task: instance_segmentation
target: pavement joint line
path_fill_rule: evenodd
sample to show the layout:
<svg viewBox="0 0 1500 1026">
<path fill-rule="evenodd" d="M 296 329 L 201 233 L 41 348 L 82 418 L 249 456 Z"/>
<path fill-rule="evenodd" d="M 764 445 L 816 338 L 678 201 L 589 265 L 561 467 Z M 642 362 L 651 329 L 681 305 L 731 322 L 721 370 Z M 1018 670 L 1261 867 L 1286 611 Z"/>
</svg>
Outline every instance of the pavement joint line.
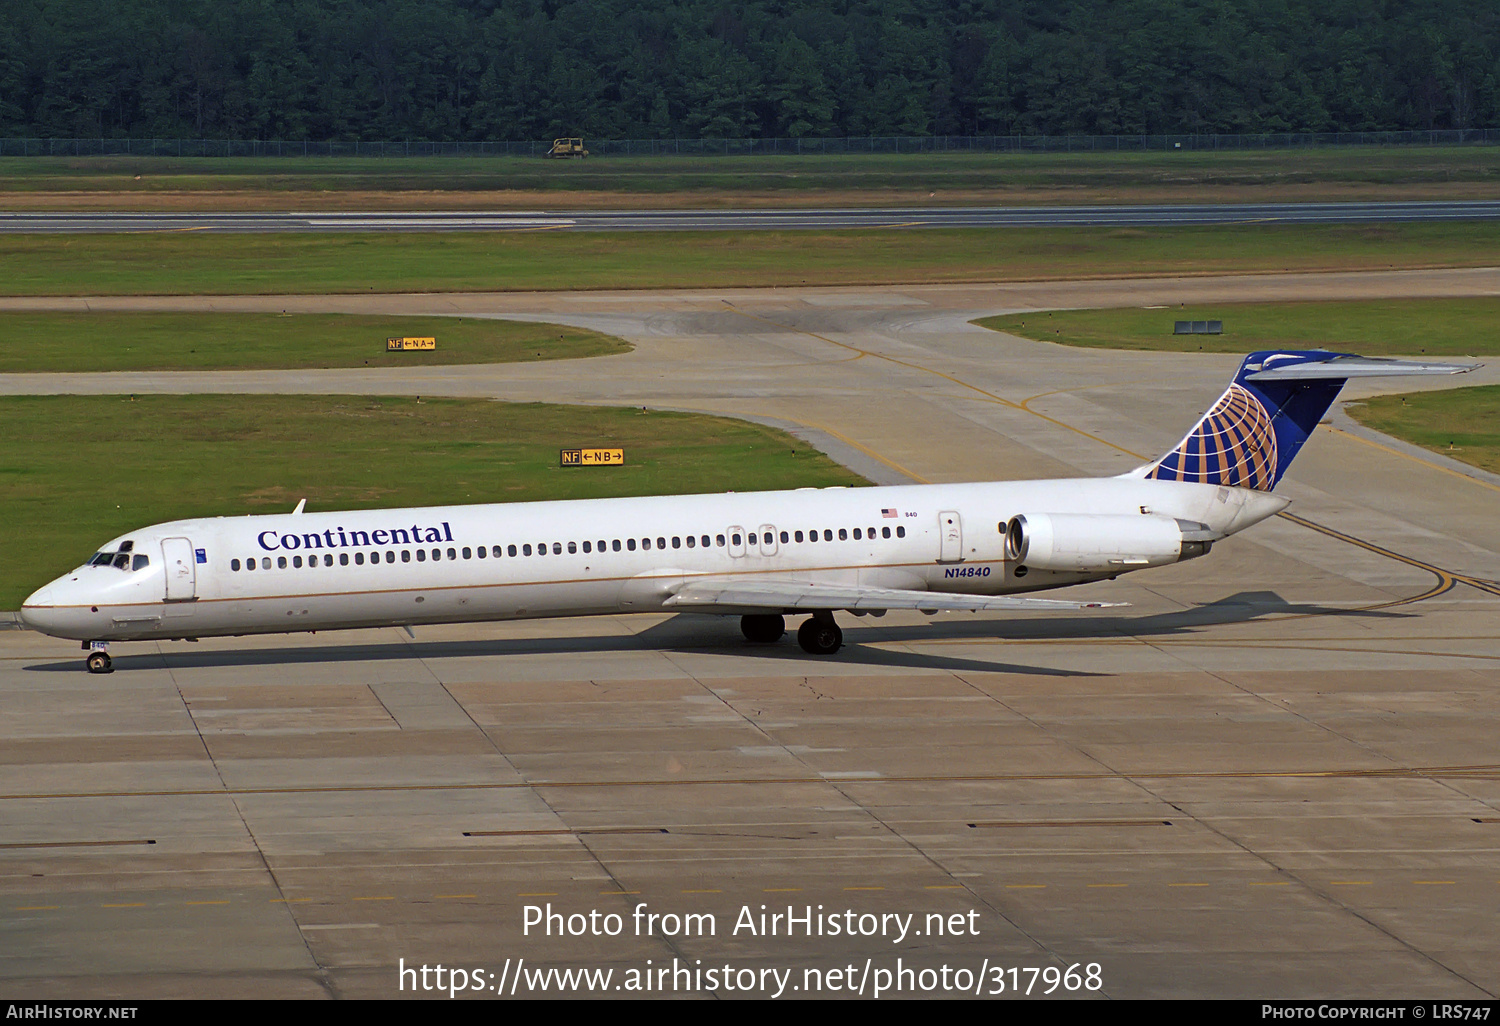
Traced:
<svg viewBox="0 0 1500 1026">
<path fill-rule="evenodd" d="M 683 894 L 714 894 L 723 893 L 722 889 L 686 889 L 679 892 Z"/>
<path fill-rule="evenodd" d="M 476 894 L 441 894 L 433 896 L 438 900 L 450 899 L 476 899 L 480 896 Z"/>
<path fill-rule="evenodd" d="M 520 892 L 515 896 L 520 897 L 545 897 L 558 896 L 558 892 Z"/>
<path fill-rule="evenodd" d="M 217 796 L 485 790 L 551 787 L 640 787 L 788 785 L 804 784 L 858 786 L 910 783 L 947 783 L 1143 779 L 1168 780 L 1260 779 L 1412 778 L 1453 777 L 1488 779 L 1491 774 L 1500 774 L 1500 763 L 1465 766 L 1278 770 L 1081 772 L 1046 774 L 907 775 L 833 780 L 822 777 L 705 778 L 603 781 L 551 781 L 543 783 L 504 783 L 345 785 L 322 787 L 192 789 L 153 791 L 0 794 L 0 800 L 71 800 L 107 798 Z"/>
</svg>

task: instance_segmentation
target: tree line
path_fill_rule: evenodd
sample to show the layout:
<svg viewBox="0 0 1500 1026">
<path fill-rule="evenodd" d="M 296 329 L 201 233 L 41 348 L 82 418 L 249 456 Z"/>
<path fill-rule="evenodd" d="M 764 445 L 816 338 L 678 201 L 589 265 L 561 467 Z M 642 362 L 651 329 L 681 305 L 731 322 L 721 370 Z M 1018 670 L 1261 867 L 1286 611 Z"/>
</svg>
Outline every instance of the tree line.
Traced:
<svg viewBox="0 0 1500 1026">
<path fill-rule="evenodd" d="M 0 136 L 300 139 L 543 139 L 564 135 L 610 138 L 719 138 L 895 135 L 1233 133 L 1500 127 L 1500 0 L 857 0 L 817 3 L 798 0 L 152 0 L 0 0 Z"/>
</svg>

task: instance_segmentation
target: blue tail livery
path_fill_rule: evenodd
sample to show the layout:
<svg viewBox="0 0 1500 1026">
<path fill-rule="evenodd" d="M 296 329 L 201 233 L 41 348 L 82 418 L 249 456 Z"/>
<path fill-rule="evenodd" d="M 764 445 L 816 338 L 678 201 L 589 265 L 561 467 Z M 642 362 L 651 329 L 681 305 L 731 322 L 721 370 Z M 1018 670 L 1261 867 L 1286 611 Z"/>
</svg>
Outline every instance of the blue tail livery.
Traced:
<svg viewBox="0 0 1500 1026">
<path fill-rule="evenodd" d="M 1349 378 L 1394 375 L 1453 374 L 1471 370 L 1478 365 L 1459 366 L 1314 351 L 1265 351 L 1248 354 L 1227 390 L 1176 447 L 1145 468 L 1144 478 L 1218 484 L 1268 491 L 1274 488 Z"/>
</svg>

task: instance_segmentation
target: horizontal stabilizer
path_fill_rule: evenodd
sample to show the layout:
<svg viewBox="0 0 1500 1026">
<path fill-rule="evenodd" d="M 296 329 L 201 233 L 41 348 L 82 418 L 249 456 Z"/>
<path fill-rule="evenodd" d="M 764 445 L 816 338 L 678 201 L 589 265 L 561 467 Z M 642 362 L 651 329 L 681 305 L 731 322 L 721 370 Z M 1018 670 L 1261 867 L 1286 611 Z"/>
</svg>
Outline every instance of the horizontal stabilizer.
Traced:
<svg viewBox="0 0 1500 1026">
<path fill-rule="evenodd" d="M 1342 380 L 1366 377 L 1415 375 L 1451 375 L 1470 372 L 1483 364 L 1462 365 L 1383 358 L 1371 358 L 1348 354 L 1331 354 L 1326 360 L 1308 360 L 1304 362 L 1279 362 L 1279 355 L 1269 357 L 1259 365 L 1247 364 L 1242 380 L 1253 382 L 1287 381 Z"/>
<path fill-rule="evenodd" d="M 815 584 L 792 581 L 764 580 L 749 582 L 714 580 L 695 580 L 682 584 L 663 605 L 707 610 L 716 607 L 729 609 L 882 611 L 892 609 L 963 611 L 1010 609 L 1014 610 L 1059 611 L 1113 607 L 1121 603 L 1085 602 L 1012 596 L 987 596 L 841 585 Z"/>
</svg>

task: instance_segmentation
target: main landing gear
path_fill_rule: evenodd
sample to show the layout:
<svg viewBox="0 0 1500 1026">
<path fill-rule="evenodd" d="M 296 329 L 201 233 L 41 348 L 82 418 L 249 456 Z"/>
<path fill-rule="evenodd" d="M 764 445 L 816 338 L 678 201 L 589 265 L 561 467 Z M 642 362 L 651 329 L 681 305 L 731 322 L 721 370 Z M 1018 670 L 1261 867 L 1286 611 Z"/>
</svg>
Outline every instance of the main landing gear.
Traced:
<svg viewBox="0 0 1500 1026">
<path fill-rule="evenodd" d="M 799 644 L 805 652 L 815 655 L 833 655 L 843 646 L 842 632 L 835 622 L 831 613 L 819 611 L 801 625 L 797 635 Z"/>
<path fill-rule="evenodd" d="M 105 674 L 113 672 L 111 657 L 104 648 L 91 648 L 91 643 L 85 641 L 82 646 L 90 651 L 86 658 L 86 665 L 88 672 L 98 674 Z"/>
<path fill-rule="evenodd" d="M 832 655 L 843 646 L 842 632 L 834 620 L 831 612 L 819 611 L 801 625 L 797 632 L 798 643 L 806 653 L 816 655 Z M 741 629 L 747 640 L 756 643 L 772 643 L 778 641 L 785 633 L 784 616 L 777 614 L 754 614 L 741 617 Z"/>
<path fill-rule="evenodd" d="M 756 643 L 772 643 L 778 641 L 785 633 L 784 617 L 777 614 L 754 614 L 741 616 L 741 630 L 747 640 Z"/>
</svg>

